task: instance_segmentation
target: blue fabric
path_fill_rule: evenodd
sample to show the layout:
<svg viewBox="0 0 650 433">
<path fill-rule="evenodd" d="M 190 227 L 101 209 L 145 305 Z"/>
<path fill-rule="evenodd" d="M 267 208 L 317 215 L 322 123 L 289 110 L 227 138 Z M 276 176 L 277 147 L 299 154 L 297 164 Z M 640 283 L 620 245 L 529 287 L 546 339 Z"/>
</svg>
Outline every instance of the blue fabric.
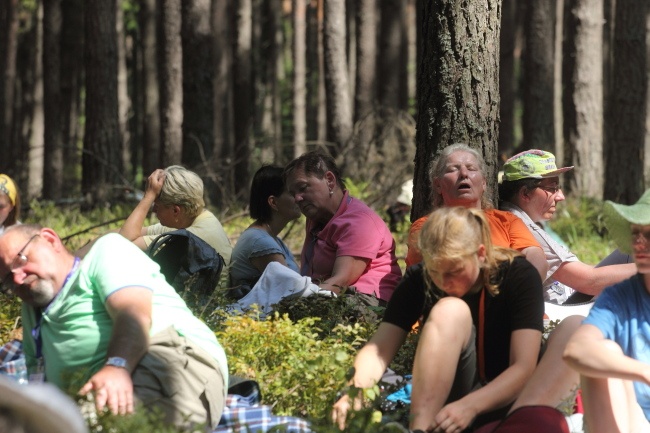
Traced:
<svg viewBox="0 0 650 433">
<path fill-rule="evenodd" d="M 288 246 L 279 238 L 271 236 L 266 230 L 255 228 L 248 228 L 242 233 L 235 246 L 232 254 L 230 272 L 231 286 L 245 285 L 249 287 L 253 287 L 262 274 L 260 271 L 251 264 L 250 259 L 271 254 L 279 254 L 283 255 L 289 268 L 299 273 L 299 268 Z"/>
<path fill-rule="evenodd" d="M 412 384 L 409 382 L 401 388 L 395 392 L 387 396 L 386 399 L 390 401 L 397 402 L 399 401 L 406 404 L 410 404 L 411 402 Z"/>
<path fill-rule="evenodd" d="M 629 279 L 605 289 L 597 299 L 588 316 L 583 323 L 595 326 L 602 332 L 605 338 L 615 341 L 621 348 L 624 354 L 647 364 L 650 363 L 650 294 L 646 289 L 641 275 L 637 274 Z M 646 418 L 650 420 L 650 386 L 639 382 L 634 382 L 634 386 L 637 400 L 644 411 Z"/>
</svg>

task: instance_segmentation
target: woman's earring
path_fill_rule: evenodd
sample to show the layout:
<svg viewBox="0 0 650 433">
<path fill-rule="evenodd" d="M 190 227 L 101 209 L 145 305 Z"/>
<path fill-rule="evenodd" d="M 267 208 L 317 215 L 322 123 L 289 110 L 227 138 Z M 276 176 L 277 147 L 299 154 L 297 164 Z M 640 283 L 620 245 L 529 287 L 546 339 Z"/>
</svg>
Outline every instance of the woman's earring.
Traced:
<svg viewBox="0 0 650 433">
<path fill-rule="evenodd" d="M 331 188 L 329 191 L 329 195 L 332 196 L 333 195 L 333 191 Z"/>
</svg>

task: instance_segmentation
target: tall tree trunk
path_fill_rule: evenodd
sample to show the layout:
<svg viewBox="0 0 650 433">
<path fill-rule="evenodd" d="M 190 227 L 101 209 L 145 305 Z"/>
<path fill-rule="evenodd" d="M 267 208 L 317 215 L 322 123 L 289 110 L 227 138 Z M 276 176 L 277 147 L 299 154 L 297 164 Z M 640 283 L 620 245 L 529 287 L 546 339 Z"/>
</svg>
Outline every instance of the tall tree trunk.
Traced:
<svg viewBox="0 0 650 433">
<path fill-rule="evenodd" d="M 60 116 L 64 166 L 62 190 L 69 194 L 76 194 L 80 193 L 81 178 L 77 169 L 81 163 L 81 144 L 83 137 L 83 130 L 79 119 L 84 111 L 81 95 L 84 61 L 83 56 L 78 54 L 84 52 L 84 0 L 62 0 L 61 7 L 63 23 L 61 31 L 61 46 L 60 55 L 61 59 L 60 88 Z"/>
<path fill-rule="evenodd" d="M 183 135 L 182 127 L 183 121 L 183 74 L 182 65 L 183 59 L 181 35 L 181 0 L 162 0 L 162 4 L 160 17 L 161 21 L 161 39 L 160 48 L 162 48 L 159 66 L 160 76 L 160 100 L 162 159 L 162 165 L 167 166 L 181 163 L 182 157 Z"/>
<path fill-rule="evenodd" d="M 384 119 L 391 118 L 396 112 L 407 109 L 406 72 L 408 60 L 405 48 L 406 37 L 404 28 L 406 12 L 406 3 L 402 0 L 382 0 L 381 5 L 381 27 L 379 33 L 379 51 L 377 67 L 382 79 L 377 82 L 378 86 L 377 91 L 380 109 L 385 112 Z"/>
<path fill-rule="evenodd" d="M 293 143 L 293 156 L 298 157 L 306 151 L 306 72 L 306 6 L 307 0 L 293 0 L 292 5 L 293 31 Z"/>
<path fill-rule="evenodd" d="M 568 190 L 579 196 L 602 197 L 604 172 L 603 167 L 603 59 L 602 54 L 603 4 L 602 0 L 573 0 L 568 28 L 569 32 L 568 38 L 571 42 L 565 60 L 568 67 L 570 80 L 565 83 L 565 117 L 564 121 L 565 149 L 564 163 L 580 168 L 564 175 Z"/>
<path fill-rule="evenodd" d="M 348 65 L 348 75 L 349 91 L 352 99 L 356 91 L 356 81 L 355 83 L 357 63 L 356 56 L 358 40 L 357 39 L 356 20 L 358 5 L 358 0 L 346 0 L 345 4 L 346 18 L 346 56 Z"/>
<path fill-rule="evenodd" d="M 516 0 L 503 0 L 503 10 L 501 23 L 500 46 L 500 72 L 499 77 L 500 101 L 500 119 L 498 151 L 500 155 L 509 155 L 516 146 L 514 136 L 514 122 L 516 86 L 515 69 L 516 9 Z"/>
<path fill-rule="evenodd" d="M 35 58 L 34 62 L 33 103 L 33 113 L 30 130 L 28 162 L 28 167 L 29 173 L 28 177 L 27 200 L 42 196 L 43 182 L 44 154 L 44 105 L 43 64 L 43 4 L 37 1 L 37 7 L 35 27 L 35 43 L 34 52 Z"/>
<path fill-rule="evenodd" d="M 428 212 L 431 208 L 430 198 L 431 186 L 428 170 L 431 162 L 441 149 L 452 143 L 461 142 L 467 143 L 482 153 L 487 165 L 488 192 L 496 189 L 496 156 L 498 135 L 499 79 L 498 63 L 501 2 L 469 1 L 462 4 L 454 0 L 434 0 L 423 5 L 421 26 L 423 39 L 421 68 L 418 74 L 418 117 L 417 121 L 414 196 L 411 219 L 415 220 Z"/>
<path fill-rule="evenodd" d="M 234 196 L 234 179 L 233 172 L 230 168 L 234 159 L 233 112 L 232 74 L 233 66 L 233 59 L 232 44 L 233 38 L 231 24 L 233 15 L 232 0 L 213 0 L 212 7 L 212 18 L 214 59 L 214 113 L 213 132 L 214 136 L 212 166 L 218 170 L 211 178 L 213 180 L 206 185 L 208 191 L 214 191 L 216 195 L 215 200 L 223 205 L 224 200 Z"/>
<path fill-rule="evenodd" d="M 323 4 L 324 0 L 311 0 L 308 6 L 307 13 L 307 69 L 308 73 L 307 80 L 307 140 L 313 140 L 321 146 L 326 145 L 327 127 L 327 117 L 325 99 L 324 61 L 323 38 Z"/>
<path fill-rule="evenodd" d="M 61 60 L 60 56 L 62 20 L 61 0 L 44 1 L 43 39 L 44 105 L 44 172 L 40 175 L 48 181 L 43 183 L 43 199 L 56 200 L 62 196 L 64 166 L 63 161 L 62 119 L 60 83 Z"/>
<path fill-rule="evenodd" d="M 644 146 L 646 122 L 646 99 L 648 95 L 647 71 L 648 57 L 646 41 L 646 21 L 648 10 L 647 0 L 634 0 L 624 1 L 618 0 L 616 4 L 613 55 L 612 85 L 611 98 L 608 111 L 605 179 L 604 198 L 620 203 L 630 204 L 638 200 L 644 190 Z"/>
<path fill-rule="evenodd" d="M 252 0 L 235 0 L 235 31 L 234 78 L 233 95 L 234 117 L 234 149 L 235 153 L 234 176 L 234 183 L 236 195 L 246 200 L 248 196 L 249 172 L 248 168 L 250 157 L 250 145 L 253 118 L 252 95 L 251 89 L 253 85 L 252 66 L 251 62 L 252 50 Z"/>
<path fill-rule="evenodd" d="M 183 86 L 183 161 L 191 167 L 201 166 L 199 172 L 203 174 L 210 161 L 213 138 L 212 122 L 214 117 L 213 96 L 213 85 L 214 73 L 211 46 L 212 42 L 210 16 L 210 0 L 189 0 L 182 3 L 183 16 L 182 20 Z"/>
<path fill-rule="evenodd" d="M 147 176 L 155 170 L 163 165 L 162 156 L 160 98 L 160 88 L 158 72 L 158 40 L 157 23 L 159 19 L 155 0 L 141 0 L 140 21 L 143 71 L 142 82 L 144 123 L 143 130 L 143 157 L 142 164 L 143 174 Z"/>
<path fill-rule="evenodd" d="M 526 148 L 553 149 L 555 144 L 554 129 L 554 31 L 556 11 L 555 1 L 535 1 L 527 3 L 526 23 L 525 27 L 526 47 L 524 63 L 525 82 L 524 93 L 523 146 Z"/>
<path fill-rule="evenodd" d="M 363 163 L 363 155 L 367 154 L 374 145 L 375 117 L 376 91 L 377 43 L 377 7 L 376 0 L 361 0 L 357 6 L 356 27 L 357 34 L 356 69 L 356 86 L 354 114 L 354 121 L 357 131 L 356 142 L 353 148 L 354 160 L 359 164 Z"/>
<path fill-rule="evenodd" d="M 118 120 L 122 147 L 120 151 L 120 156 L 122 160 L 121 164 L 124 169 L 124 175 L 131 174 L 131 136 L 129 128 L 129 115 L 131 111 L 131 101 L 128 90 L 128 79 L 126 45 L 126 40 L 124 24 L 124 13 L 122 9 L 122 1 L 117 0 L 116 4 L 117 66 L 118 111 Z"/>
<path fill-rule="evenodd" d="M 262 144 L 257 146 L 262 149 L 262 161 L 282 161 L 282 135 L 280 89 L 280 77 L 282 73 L 282 47 L 283 43 L 282 26 L 282 6 L 280 0 L 264 0 L 261 5 L 261 39 L 254 38 L 258 42 L 255 52 L 260 54 L 259 69 L 259 82 L 260 98 L 255 98 L 261 101 L 262 112 L 259 117 Z"/>
<path fill-rule="evenodd" d="M 564 14 L 565 4 L 565 0 L 556 0 L 554 33 L 553 76 L 553 106 L 554 142 L 552 148 L 558 161 L 564 160 L 563 125 L 564 120 L 563 115 L 563 102 L 562 98 L 563 80 L 563 43 L 565 38 L 564 31 L 564 23 L 565 19 Z"/>
<path fill-rule="evenodd" d="M 324 29 L 325 83 L 327 96 L 328 138 L 331 153 L 336 156 L 348 142 L 352 133 L 352 121 L 345 44 L 345 0 L 324 0 Z"/>
<path fill-rule="evenodd" d="M 109 188 L 118 183 L 123 183 L 120 149 L 122 148 L 119 121 L 117 90 L 117 58 L 116 9 L 114 0 L 103 2 L 86 2 L 85 7 L 85 48 L 84 52 L 86 77 L 86 120 L 84 137 L 82 192 L 97 201 L 106 201 L 109 197 Z"/>
<path fill-rule="evenodd" d="M 18 39 L 18 16 L 17 12 L 18 0 L 5 0 L 0 7 L 0 30 L 3 34 L 0 38 L 0 80 L 0 152 L 4 156 L 0 162 L 0 171 L 12 174 L 15 178 L 17 173 L 12 173 L 11 161 L 16 161 L 16 144 L 12 139 L 11 133 L 14 120 L 14 91 L 16 83 L 16 78 Z"/>
</svg>

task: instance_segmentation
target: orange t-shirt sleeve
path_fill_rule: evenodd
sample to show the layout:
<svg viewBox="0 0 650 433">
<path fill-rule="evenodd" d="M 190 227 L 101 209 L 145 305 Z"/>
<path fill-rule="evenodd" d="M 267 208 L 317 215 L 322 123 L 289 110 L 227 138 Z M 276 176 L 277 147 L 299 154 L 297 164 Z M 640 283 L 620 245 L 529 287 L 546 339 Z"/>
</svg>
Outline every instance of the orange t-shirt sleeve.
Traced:
<svg viewBox="0 0 650 433">
<path fill-rule="evenodd" d="M 407 267 L 418 263 L 422 261 L 422 256 L 420 251 L 418 247 L 418 242 L 419 234 L 422 228 L 428 217 L 429 216 L 425 216 L 415 221 L 411 226 L 409 230 L 407 244 L 407 254 L 405 260 Z"/>
<path fill-rule="evenodd" d="M 489 219 L 492 240 L 494 245 L 515 249 L 520 251 L 529 247 L 541 247 L 530 231 L 521 219 L 512 213 L 493 209 L 485 212 Z"/>
</svg>

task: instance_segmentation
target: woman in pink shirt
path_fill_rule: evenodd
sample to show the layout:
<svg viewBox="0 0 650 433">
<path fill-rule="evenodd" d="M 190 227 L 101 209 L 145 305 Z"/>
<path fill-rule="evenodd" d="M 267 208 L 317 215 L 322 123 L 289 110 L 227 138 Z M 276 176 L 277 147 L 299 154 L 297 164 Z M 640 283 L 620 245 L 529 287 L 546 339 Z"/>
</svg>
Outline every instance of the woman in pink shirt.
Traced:
<svg viewBox="0 0 650 433">
<path fill-rule="evenodd" d="M 283 173 L 287 189 L 294 197 L 302 212 L 307 218 L 305 242 L 301 253 L 301 274 L 318 281 L 321 288 L 337 293 L 353 285 L 357 292 L 366 295 L 363 300 L 372 305 L 383 305 L 389 300 L 402 274 L 395 255 L 395 242 L 386 224 L 375 212 L 362 202 L 349 195 L 339 170 L 331 156 L 315 151 L 304 154 L 287 165 Z"/>
</svg>

